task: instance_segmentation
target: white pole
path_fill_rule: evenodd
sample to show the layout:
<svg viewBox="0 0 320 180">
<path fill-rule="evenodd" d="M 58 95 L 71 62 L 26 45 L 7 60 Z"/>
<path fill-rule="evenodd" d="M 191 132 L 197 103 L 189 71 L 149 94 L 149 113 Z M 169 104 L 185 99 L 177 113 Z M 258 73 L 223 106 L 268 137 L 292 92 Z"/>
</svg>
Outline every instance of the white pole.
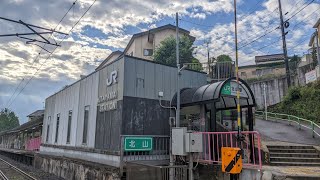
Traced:
<svg viewBox="0 0 320 180">
<path fill-rule="evenodd" d="M 176 118 L 176 127 L 179 127 L 180 125 L 180 83 L 179 85 L 180 77 L 180 69 L 179 52 L 179 37 L 178 32 L 179 34 L 178 17 L 178 13 L 176 13 L 176 55 L 177 71 L 177 101 Z"/>
<path fill-rule="evenodd" d="M 263 83 L 264 87 L 264 99 L 265 113 L 265 120 L 267 120 L 267 102 L 266 93 L 267 95 L 266 90 L 266 83 Z"/>
</svg>

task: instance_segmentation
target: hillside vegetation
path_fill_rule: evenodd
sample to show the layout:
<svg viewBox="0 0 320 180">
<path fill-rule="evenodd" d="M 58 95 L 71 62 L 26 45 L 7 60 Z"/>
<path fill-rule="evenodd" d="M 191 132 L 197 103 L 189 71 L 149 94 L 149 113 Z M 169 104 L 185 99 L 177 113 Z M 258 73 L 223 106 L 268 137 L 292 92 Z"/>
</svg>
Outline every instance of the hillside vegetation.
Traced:
<svg viewBox="0 0 320 180">
<path fill-rule="evenodd" d="M 290 88 L 287 94 L 282 102 L 268 109 L 272 112 L 274 112 L 294 115 L 300 117 L 320 123 L 320 81 L 315 82 L 302 87 L 294 87 Z"/>
</svg>

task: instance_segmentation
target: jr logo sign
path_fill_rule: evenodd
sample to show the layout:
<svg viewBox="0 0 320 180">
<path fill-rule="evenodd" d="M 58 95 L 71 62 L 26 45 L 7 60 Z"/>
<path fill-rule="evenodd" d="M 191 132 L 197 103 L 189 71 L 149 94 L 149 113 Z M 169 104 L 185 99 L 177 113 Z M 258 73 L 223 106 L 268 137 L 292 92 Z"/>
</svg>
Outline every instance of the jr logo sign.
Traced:
<svg viewBox="0 0 320 180">
<path fill-rule="evenodd" d="M 115 70 L 116 71 L 112 71 L 109 76 L 109 78 L 107 78 L 107 86 L 110 86 L 116 83 L 117 83 L 117 71 Z"/>
</svg>

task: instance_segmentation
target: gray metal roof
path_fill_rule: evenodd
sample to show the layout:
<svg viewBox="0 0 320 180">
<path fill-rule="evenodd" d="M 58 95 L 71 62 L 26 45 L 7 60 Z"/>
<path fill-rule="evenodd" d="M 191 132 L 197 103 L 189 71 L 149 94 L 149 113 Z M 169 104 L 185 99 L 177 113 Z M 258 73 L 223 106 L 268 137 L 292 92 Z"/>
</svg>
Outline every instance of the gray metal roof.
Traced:
<svg viewBox="0 0 320 180">
<path fill-rule="evenodd" d="M 37 117 L 45 115 L 44 114 L 44 110 L 36 110 L 36 111 L 28 115 L 27 117 Z"/>
<path fill-rule="evenodd" d="M 181 107 L 185 107 L 190 106 L 201 104 L 208 104 L 215 103 L 216 109 L 235 109 L 237 105 L 236 104 L 236 96 L 223 94 L 222 91 L 223 87 L 228 83 L 235 83 L 235 76 L 224 81 L 220 81 L 212 84 L 208 84 L 197 88 L 188 88 L 182 89 L 180 93 L 181 95 Z M 255 106 L 255 99 L 253 94 L 250 88 L 247 83 L 243 80 L 239 78 L 240 87 L 243 91 L 241 92 L 240 101 L 240 105 L 243 107 Z M 172 100 L 172 105 L 176 107 L 176 93 Z"/>
</svg>

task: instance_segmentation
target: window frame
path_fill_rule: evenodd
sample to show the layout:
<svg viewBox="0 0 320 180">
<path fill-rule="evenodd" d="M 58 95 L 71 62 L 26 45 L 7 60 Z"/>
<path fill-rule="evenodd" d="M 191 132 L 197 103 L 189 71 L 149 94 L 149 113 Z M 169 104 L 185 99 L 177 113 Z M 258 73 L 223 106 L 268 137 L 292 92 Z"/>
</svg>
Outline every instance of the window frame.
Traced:
<svg viewBox="0 0 320 180">
<path fill-rule="evenodd" d="M 47 126 L 46 135 L 46 141 L 48 144 L 49 140 L 50 126 L 51 120 L 51 116 L 48 116 Z"/>
<path fill-rule="evenodd" d="M 72 114 L 73 114 L 72 110 L 69 110 L 68 113 L 68 122 L 67 131 L 67 135 L 66 144 L 70 144 L 71 140 L 71 132 L 72 118 Z"/>
<path fill-rule="evenodd" d="M 146 56 L 152 56 L 153 54 L 153 49 L 143 49 L 143 55 Z M 147 53 L 144 52 L 149 52 Z M 150 54 L 150 52 L 151 52 L 151 53 Z"/>
<path fill-rule="evenodd" d="M 90 110 L 90 105 L 88 105 L 84 107 L 84 114 L 83 129 L 82 144 L 85 145 L 88 143 L 88 126 L 89 122 Z M 86 117 L 86 112 L 88 112 L 87 115 Z M 86 118 L 87 116 L 87 120 Z"/>
<path fill-rule="evenodd" d="M 57 114 L 56 123 L 56 130 L 55 139 L 55 143 L 59 142 L 58 141 L 58 137 L 60 122 L 60 113 Z"/>
</svg>

